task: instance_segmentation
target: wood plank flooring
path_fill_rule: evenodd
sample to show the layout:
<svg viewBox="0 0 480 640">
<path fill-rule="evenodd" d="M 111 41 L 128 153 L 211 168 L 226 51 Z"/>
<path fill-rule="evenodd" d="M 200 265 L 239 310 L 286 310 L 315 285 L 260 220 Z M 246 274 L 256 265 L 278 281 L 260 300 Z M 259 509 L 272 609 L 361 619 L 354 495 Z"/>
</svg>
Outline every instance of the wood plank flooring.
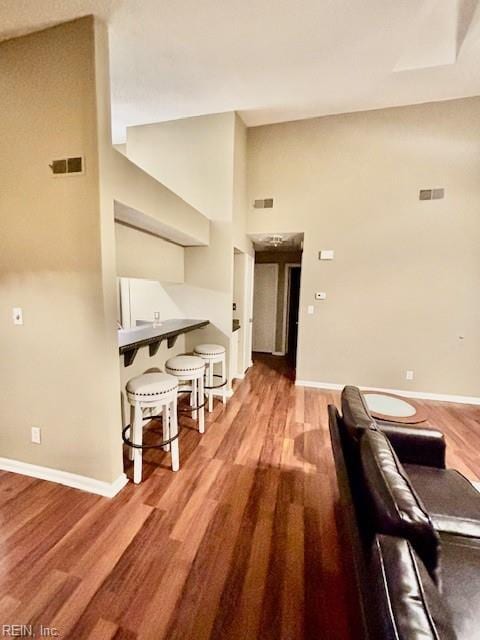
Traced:
<svg viewBox="0 0 480 640">
<path fill-rule="evenodd" d="M 151 449 L 145 455 L 143 484 L 136 486 L 130 483 L 116 498 L 109 500 L 57 485 L 0 471 L 0 624 L 23 624 L 57 628 L 60 638 L 103 640 L 168 639 L 294 640 L 298 639 L 355 640 L 357 613 L 349 582 L 350 568 L 346 554 L 341 549 L 341 528 L 336 506 L 337 489 L 327 427 L 327 403 L 338 402 L 338 394 L 294 387 L 290 371 L 283 359 L 261 356 L 224 408 L 220 402 L 208 417 L 206 433 L 200 437 L 192 420 L 182 415 L 181 470 L 175 474 L 170 471 L 168 454 Z M 431 420 L 447 433 L 449 463 L 474 480 L 480 480 L 480 408 L 438 403 L 424 403 Z M 146 439 L 156 437 L 152 429 Z"/>
</svg>

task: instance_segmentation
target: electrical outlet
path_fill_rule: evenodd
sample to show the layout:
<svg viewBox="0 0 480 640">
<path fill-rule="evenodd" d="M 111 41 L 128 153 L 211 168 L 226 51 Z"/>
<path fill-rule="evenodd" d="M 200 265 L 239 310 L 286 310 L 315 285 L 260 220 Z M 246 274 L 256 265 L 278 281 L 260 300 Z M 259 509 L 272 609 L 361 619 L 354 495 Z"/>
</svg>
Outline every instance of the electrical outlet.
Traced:
<svg viewBox="0 0 480 640">
<path fill-rule="evenodd" d="M 16 325 L 23 325 L 23 312 L 22 308 L 17 307 L 12 309 L 12 315 L 13 323 Z"/>
<path fill-rule="evenodd" d="M 32 427 L 31 430 L 31 442 L 37 444 L 41 444 L 41 428 L 37 427 Z"/>
<path fill-rule="evenodd" d="M 313 315 L 314 313 L 314 306 L 312 305 L 308 305 L 307 308 L 307 312 L 309 315 Z"/>
<path fill-rule="evenodd" d="M 324 300 L 327 298 L 327 294 L 324 292 L 316 292 L 315 295 L 315 300 Z"/>
<path fill-rule="evenodd" d="M 405 377 L 406 380 L 413 380 L 414 378 L 414 371 L 412 370 L 406 370 Z"/>
</svg>

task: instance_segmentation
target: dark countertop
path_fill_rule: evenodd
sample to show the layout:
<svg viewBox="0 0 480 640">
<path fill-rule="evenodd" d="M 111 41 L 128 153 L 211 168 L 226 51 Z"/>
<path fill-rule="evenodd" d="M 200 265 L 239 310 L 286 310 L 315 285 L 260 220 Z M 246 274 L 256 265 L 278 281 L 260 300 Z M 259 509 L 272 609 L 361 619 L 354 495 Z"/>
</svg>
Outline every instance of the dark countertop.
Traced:
<svg viewBox="0 0 480 640">
<path fill-rule="evenodd" d="M 130 329 L 118 329 L 118 337 L 119 353 L 124 355 L 124 362 L 126 367 L 132 363 L 138 349 L 143 346 L 149 346 L 150 352 L 150 356 L 155 355 L 162 341 L 167 340 L 167 344 L 169 348 L 173 347 L 178 336 L 200 328 L 209 324 L 209 320 L 187 319 L 171 319 L 160 322 L 160 326 L 154 326 L 153 323 L 144 324 Z"/>
<path fill-rule="evenodd" d="M 234 332 L 240 329 L 241 328 L 240 321 L 239 319 L 233 319 L 232 324 L 232 332 Z"/>
</svg>

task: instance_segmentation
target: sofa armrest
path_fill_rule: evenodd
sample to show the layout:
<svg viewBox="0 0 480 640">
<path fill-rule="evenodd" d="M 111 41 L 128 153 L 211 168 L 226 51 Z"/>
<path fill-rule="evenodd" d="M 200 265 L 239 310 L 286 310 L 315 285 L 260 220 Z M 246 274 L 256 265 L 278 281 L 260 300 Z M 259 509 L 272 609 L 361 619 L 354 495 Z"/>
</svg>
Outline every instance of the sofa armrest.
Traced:
<svg viewBox="0 0 480 640">
<path fill-rule="evenodd" d="M 445 454 L 446 448 L 445 439 L 443 433 L 437 429 L 382 421 L 377 421 L 377 426 L 388 438 L 397 455 L 402 463 L 421 465 L 445 469 Z"/>
</svg>

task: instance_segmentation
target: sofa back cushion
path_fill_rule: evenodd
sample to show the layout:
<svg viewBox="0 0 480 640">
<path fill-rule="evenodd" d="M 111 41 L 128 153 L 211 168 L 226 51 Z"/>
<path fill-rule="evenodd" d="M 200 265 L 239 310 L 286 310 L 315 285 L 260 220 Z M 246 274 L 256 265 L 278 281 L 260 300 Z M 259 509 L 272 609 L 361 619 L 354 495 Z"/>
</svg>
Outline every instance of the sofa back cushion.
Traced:
<svg viewBox="0 0 480 640">
<path fill-rule="evenodd" d="M 359 441 L 361 436 L 366 429 L 376 429 L 376 424 L 368 409 L 364 399 L 359 388 L 354 386 L 345 386 L 341 394 L 342 416 L 343 423 L 347 431 L 350 438 L 357 442 Z"/>
<path fill-rule="evenodd" d="M 423 561 L 434 581 L 440 585 L 440 569 L 439 565 L 440 543 L 439 537 L 422 502 L 414 490 L 403 468 L 385 435 L 379 431 L 368 430 L 364 433 L 360 445 L 361 462 L 366 491 L 373 509 L 376 532 L 407 538 Z"/>
<path fill-rule="evenodd" d="M 453 629 L 453 623 L 447 607 L 441 595 L 422 562 L 410 544 L 403 538 L 380 535 L 374 539 L 369 570 L 372 587 L 371 596 L 372 625 L 374 629 L 374 636 L 386 640 L 454 640 L 456 635 Z"/>
</svg>

